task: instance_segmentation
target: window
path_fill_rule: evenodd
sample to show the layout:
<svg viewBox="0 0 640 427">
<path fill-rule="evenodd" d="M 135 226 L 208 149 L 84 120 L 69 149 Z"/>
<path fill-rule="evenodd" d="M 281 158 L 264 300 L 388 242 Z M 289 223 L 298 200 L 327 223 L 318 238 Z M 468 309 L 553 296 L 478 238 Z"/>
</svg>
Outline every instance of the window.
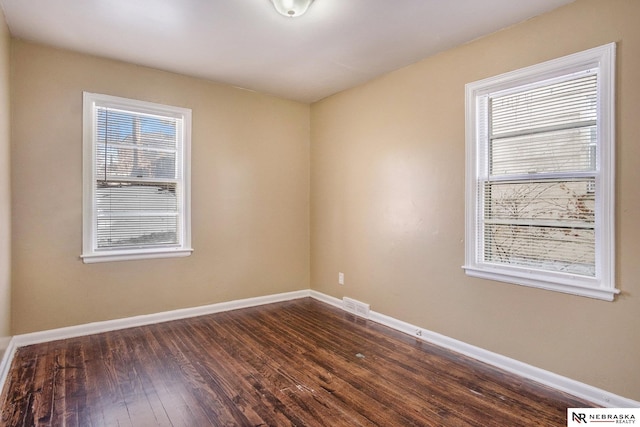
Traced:
<svg viewBox="0 0 640 427">
<path fill-rule="evenodd" d="M 613 301 L 616 292 L 614 278 L 614 79 L 615 48 L 614 43 L 466 85 L 466 238 L 465 273 L 472 276 Z"/>
<path fill-rule="evenodd" d="M 84 206 L 83 225 L 83 261 L 87 263 L 161 257 L 187 256 L 192 252 L 190 239 L 189 180 L 191 111 L 186 109 L 85 92 L 84 98 L 83 151 Z"/>
</svg>

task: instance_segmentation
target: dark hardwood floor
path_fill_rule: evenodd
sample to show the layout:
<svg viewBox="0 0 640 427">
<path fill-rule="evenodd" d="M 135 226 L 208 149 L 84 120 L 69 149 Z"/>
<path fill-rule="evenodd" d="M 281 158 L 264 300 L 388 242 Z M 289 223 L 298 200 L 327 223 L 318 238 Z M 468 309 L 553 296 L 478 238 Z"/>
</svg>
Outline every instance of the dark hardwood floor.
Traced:
<svg viewBox="0 0 640 427">
<path fill-rule="evenodd" d="M 2 425 L 18 426 L 279 426 L 566 426 L 566 407 L 588 407 L 589 403 L 424 342 L 311 299 L 307 298 L 293 301 L 23 347 L 16 354 L 0 400 Z"/>
</svg>

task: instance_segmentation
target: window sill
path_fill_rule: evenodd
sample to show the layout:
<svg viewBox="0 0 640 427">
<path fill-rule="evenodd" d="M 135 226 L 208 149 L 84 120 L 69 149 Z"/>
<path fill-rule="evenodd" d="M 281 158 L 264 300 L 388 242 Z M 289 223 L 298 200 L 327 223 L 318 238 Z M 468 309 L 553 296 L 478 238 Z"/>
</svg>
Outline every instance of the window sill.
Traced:
<svg viewBox="0 0 640 427">
<path fill-rule="evenodd" d="M 181 248 L 177 249 L 163 248 L 162 249 L 141 251 L 110 251 L 107 253 L 94 253 L 81 255 L 83 263 L 87 264 L 105 262 L 126 261 L 130 260 L 153 259 L 163 258 L 184 257 L 190 256 L 193 251 L 193 248 Z"/>
<path fill-rule="evenodd" d="M 599 286 L 599 280 L 584 278 L 573 275 L 564 275 L 560 274 L 551 276 L 543 273 L 525 269 L 514 269 L 491 266 L 462 266 L 468 276 L 537 288 L 609 301 L 613 301 L 616 294 L 621 291 L 613 287 L 607 287 Z"/>
</svg>

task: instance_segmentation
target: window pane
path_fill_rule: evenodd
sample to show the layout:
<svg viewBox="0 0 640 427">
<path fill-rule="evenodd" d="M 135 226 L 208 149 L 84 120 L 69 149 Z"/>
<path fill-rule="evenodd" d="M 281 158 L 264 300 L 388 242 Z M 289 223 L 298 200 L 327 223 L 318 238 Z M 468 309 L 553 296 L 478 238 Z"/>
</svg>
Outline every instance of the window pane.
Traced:
<svg viewBox="0 0 640 427">
<path fill-rule="evenodd" d="M 491 105 L 491 135 L 496 137 L 506 133 L 526 133 L 539 128 L 564 126 L 595 121 L 597 117 L 597 75 L 593 73 L 576 79 L 548 85 L 507 95 L 492 98 Z"/>
<path fill-rule="evenodd" d="M 595 161 L 596 151 L 596 126 L 590 126 L 581 128 L 546 132 L 508 138 L 502 138 L 491 141 L 489 164 L 491 175 L 495 176 L 521 174 L 560 172 L 581 172 L 594 171 L 596 167 Z"/>
<path fill-rule="evenodd" d="M 110 144 L 104 145 L 100 144 L 97 146 L 96 173 L 96 179 L 140 178 L 163 179 L 176 179 L 176 152 L 167 152 L 149 151 L 141 149 L 134 149 L 129 147 L 117 146 Z"/>
<path fill-rule="evenodd" d="M 590 178 L 581 180 L 510 182 L 484 183 L 484 261 L 495 262 L 554 271 L 568 272 L 589 276 L 595 276 L 595 196 L 593 190 L 596 181 Z"/>
<path fill-rule="evenodd" d="M 178 212 L 178 201 L 176 184 L 141 183 L 119 182 L 106 182 L 98 181 L 96 191 L 96 207 L 98 214 L 109 212 L 119 213 L 123 212 L 146 211 Z"/>
<path fill-rule="evenodd" d="M 98 108 L 97 113 L 96 146 L 96 179 L 123 178 L 143 178 L 176 179 L 177 133 L 177 120 L 169 118 L 164 118 L 105 108 Z"/>
<path fill-rule="evenodd" d="M 146 115 L 139 113 L 101 107 L 96 108 L 96 127 L 97 141 L 110 143 L 131 144 L 151 149 L 164 149 L 171 150 L 176 148 L 177 120 L 172 118 Z"/>
<path fill-rule="evenodd" d="M 179 243 L 177 238 L 178 234 L 178 216 L 147 215 L 143 216 L 98 216 L 97 221 L 97 249 L 124 248 L 176 245 Z"/>
<path fill-rule="evenodd" d="M 97 225 L 97 238 L 98 248 L 152 246 L 177 244 L 178 216 L 178 198 L 176 184 L 166 184 L 115 182 L 98 182 L 96 193 Z"/>
<path fill-rule="evenodd" d="M 595 238 L 593 229 L 584 229 L 511 225 L 486 224 L 484 230 L 485 234 L 484 261 L 552 271 L 564 272 L 595 277 L 595 252 L 594 248 Z"/>
<path fill-rule="evenodd" d="M 578 222 L 592 225 L 595 221 L 595 194 L 593 190 L 595 186 L 595 181 L 592 177 L 583 179 L 565 180 L 549 180 L 514 182 L 487 182 L 484 186 L 484 216 L 486 221 L 493 220 L 504 220 L 516 222 L 552 221 L 556 224 L 572 224 Z"/>
</svg>

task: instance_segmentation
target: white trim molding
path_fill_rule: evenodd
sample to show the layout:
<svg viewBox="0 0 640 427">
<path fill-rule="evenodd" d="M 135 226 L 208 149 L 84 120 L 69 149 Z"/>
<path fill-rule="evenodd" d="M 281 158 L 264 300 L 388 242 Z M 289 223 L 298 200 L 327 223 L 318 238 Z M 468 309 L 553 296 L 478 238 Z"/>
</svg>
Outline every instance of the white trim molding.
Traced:
<svg viewBox="0 0 640 427">
<path fill-rule="evenodd" d="M 615 82 L 616 43 L 610 43 L 605 45 L 467 84 L 465 88 L 465 154 L 465 263 L 463 268 L 468 276 L 610 301 L 620 292 L 615 283 Z M 597 76 L 594 102 L 596 131 L 592 140 L 593 163 L 588 170 L 566 170 L 555 168 L 548 170 L 525 172 L 517 170 L 495 174 L 492 170 L 492 148 L 500 136 L 491 134 L 491 99 L 509 94 L 522 94 L 532 89 L 549 88 L 554 84 Z M 586 220 L 579 226 L 592 231 L 594 241 L 579 247 L 587 253 L 593 252 L 593 261 L 559 261 L 564 258 L 560 255 L 554 259 L 545 259 L 521 249 L 524 245 L 518 246 L 518 250 L 506 249 L 504 259 L 494 256 L 491 248 L 498 239 L 492 239 L 486 227 L 496 221 L 488 194 L 496 183 L 509 182 L 529 189 L 532 182 L 559 183 L 573 178 L 593 181 L 593 188 L 586 191 L 593 194 L 593 223 Z M 520 220 L 540 231 L 551 223 L 534 226 L 533 217 L 518 218 L 519 214 L 511 213 L 497 219 L 512 227 Z M 550 134 L 554 122 L 546 122 L 535 126 L 549 125 L 527 130 L 529 136 Z M 544 250 L 548 249 L 548 240 L 533 238 Z M 502 133 L 502 140 L 507 135 L 514 139 L 513 133 Z M 552 152 L 557 149 L 549 146 L 544 149 Z M 589 270 L 581 271 L 588 264 Z M 530 200 L 539 200 L 536 195 Z"/>
<path fill-rule="evenodd" d="M 371 310 L 368 319 L 398 331 L 412 336 L 420 340 L 448 349 L 509 372 L 586 400 L 600 406 L 615 408 L 640 407 L 640 402 L 632 400 L 554 373 L 475 346 L 463 342 Z M 338 308 L 342 308 L 343 300 L 311 290 L 310 297 Z"/>
<path fill-rule="evenodd" d="M 310 296 L 310 290 L 303 290 L 237 300 L 207 305 L 150 314 L 90 323 L 18 335 L 11 339 L 0 363 L 0 393 L 2 390 L 13 358 L 17 349 L 24 346 L 46 342 L 106 332 L 182 319 L 216 313 L 280 302 L 302 298 Z"/>
<path fill-rule="evenodd" d="M 519 361 L 454 339 L 373 311 L 371 311 L 369 319 L 404 333 L 414 336 L 419 339 L 470 357 L 498 368 L 586 400 L 600 406 L 616 408 L 640 407 L 640 402 L 632 400 L 554 373 Z"/>
<path fill-rule="evenodd" d="M 190 256 L 193 251 L 191 244 L 190 181 L 191 169 L 191 137 L 192 113 L 191 109 L 89 92 L 83 92 L 83 241 L 81 258 L 85 264 L 118 261 Z M 107 168 L 107 156 L 117 156 L 121 149 L 132 150 L 133 145 L 112 141 L 111 133 L 121 131 L 125 122 L 134 124 L 135 130 L 130 134 L 130 127 L 121 137 L 127 135 L 135 141 L 141 138 L 144 132 L 162 134 L 166 144 L 150 144 L 145 151 L 168 161 L 173 167 L 160 166 L 160 172 L 129 171 L 126 177 Z M 167 211 L 160 211 L 155 203 L 156 198 L 168 193 L 159 193 L 152 189 L 152 195 L 142 196 L 151 204 L 147 207 L 123 205 L 121 201 L 118 209 L 112 211 L 99 203 L 102 198 L 100 188 L 107 185 L 113 193 L 111 197 L 122 198 L 141 198 L 139 190 L 150 183 L 157 188 L 172 188 L 174 209 L 166 207 Z M 124 248 L 121 242 L 101 242 L 99 225 L 105 218 L 104 209 L 109 213 L 108 218 L 119 218 L 108 223 L 119 230 L 125 229 L 115 223 L 128 223 L 126 237 L 129 241 Z M 155 226 L 141 225 L 142 219 L 156 217 L 164 224 L 171 222 L 176 224 L 176 231 L 168 231 L 176 235 L 176 241 L 172 243 L 162 242 L 141 242 L 139 238 L 156 233 L 165 233 L 165 226 Z M 144 130 L 145 126 L 141 121 L 150 120 L 155 123 L 172 121 L 172 132 L 159 131 L 160 126 L 152 125 L 154 131 Z"/>
<path fill-rule="evenodd" d="M 10 341 L 6 342 L 6 338 L 3 338 L 2 345 L 0 349 L 4 350 L 0 363 L 0 394 L 1 394 L 6 379 L 8 375 L 9 369 L 15 353 L 16 349 L 14 340 L 10 337 L 8 337 Z"/>
<path fill-rule="evenodd" d="M 3 387 L 8 374 L 10 365 L 16 351 L 20 347 L 33 344 L 152 324 L 251 307 L 309 297 L 337 308 L 344 310 L 342 300 L 320 292 L 308 289 L 303 290 L 244 299 L 127 318 L 92 323 L 14 336 L 9 342 L 0 365 L 0 392 Z M 493 366 L 589 401 L 597 405 L 614 408 L 640 407 L 640 402 L 632 400 L 574 380 L 463 342 L 374 311 L 369 311 L 369 320 L 430 343 L 457 352 Z"/>
<path fill-rule="evenodd" d="M 18 347 L 44 342 L 81 336 L 153 324 L 222 312 L 297 299 L 310 296 L 308 290 L 303 290 L 237 300 L 189 308 L 179 309 L 151 314 L 97 322 L 92 323 L 18 335 L 13 338 Z"/>
</svg>

